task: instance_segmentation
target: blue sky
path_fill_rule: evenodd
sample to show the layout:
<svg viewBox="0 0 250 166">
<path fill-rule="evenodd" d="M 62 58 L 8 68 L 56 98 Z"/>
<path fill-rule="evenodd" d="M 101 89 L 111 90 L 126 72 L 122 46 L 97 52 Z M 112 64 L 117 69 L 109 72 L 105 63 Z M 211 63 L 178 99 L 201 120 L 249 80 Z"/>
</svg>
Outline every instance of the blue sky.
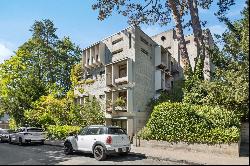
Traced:
<svg viewBox="0 0 250 166">
<path fill-rule="evenodd" d="M 97 11 L 93 11 L 91 6 L 96 0 L 0 0 L 0 63 L 9 58 L 17 48 L 31 37 L 31 33 L 29 30 L 35 20 L 50 19 L 52 20 L 58 29 L 57 33 L 59 37 L 68 36 L 72 39 L 71 40 L 82 48 L 86 47 L 90 44 L 102 39 L 129 26 L 126 17 L 124 17 L 114 13 L 114 15 L 103 21 L 97 20 Z M 218 21 L 214 14 L 216 7 L 214 7 L 209 10 L 200 10 L 200 17 L 204 20 L 208 21 L 207 27 L 214 33 L 220 34 L 225 30 L 225 26 Z M 149 35 L 153 35 L 166 30 L 173 28 L 173 24 L 169 24 L 168 26 L 161 27 L 158 25 L 151 26 L 145 25 L 141 25 L 142 29 Z M 245 4 L 245 0 L 237 0 L 237 4 L 231 8 L 231 12 L 227 15 L 233 20 L 240 18 L 240 12 L 243 8 Z"/>
</svg>

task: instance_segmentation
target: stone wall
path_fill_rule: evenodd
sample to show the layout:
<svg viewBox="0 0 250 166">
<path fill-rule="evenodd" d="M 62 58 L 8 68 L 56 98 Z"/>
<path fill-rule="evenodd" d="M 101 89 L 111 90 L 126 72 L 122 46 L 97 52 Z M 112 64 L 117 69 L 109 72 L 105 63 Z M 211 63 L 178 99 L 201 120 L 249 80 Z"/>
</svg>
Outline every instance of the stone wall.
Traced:
<svg viewBox="0 0 250 166">
<path fill-rule="evenodd" d="M 171 144 L 171 143 L 165 141 L 161 141 L 151 140 L 150 141 L 144 140 L 137 140 L 137 146 L 144 147 L 154 148 L 158 148 L 167 150 L 171 150 L 171 151 L 180 149 L 190 151 L 207 153 L 222 154 L 230 155 L 231 156 L 235 156 L 235 157 L 239 155 L 238 150 L 238 145 L 237 143 L 229 144 L 231 145 L 225 144 L 208 145 L 206 144 L 195 144 L 179 143 L 175 143 Z M 136 144 L 136 140 L 134 137 L 133 143 L 134 145 Z"/>
</svg>

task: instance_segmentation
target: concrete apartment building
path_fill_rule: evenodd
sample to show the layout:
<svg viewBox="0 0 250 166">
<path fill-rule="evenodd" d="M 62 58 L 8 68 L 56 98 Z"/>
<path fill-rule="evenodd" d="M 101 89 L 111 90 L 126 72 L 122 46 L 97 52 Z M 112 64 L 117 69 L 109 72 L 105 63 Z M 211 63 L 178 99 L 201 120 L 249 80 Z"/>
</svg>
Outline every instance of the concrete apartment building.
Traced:
<svg viewBox="0 0 250 166">
<path fill-rule="evenodd" d="M 93 98 L 94 95 L 100 102 L 102 109 L 104 112 L 106 125 L 118 125 L 125 129 L 130 137 L 144 127 L 148 118 L 149 110 L 147 106 L 152 98 L 157 98 L 162 90 L 170 90 L 173 85 L 175 79 L 181 78 L 181 66 L 179 66 L 179 56 L 178 45 L 173 30 L 161 33 L 155 36 L 150 37 L 142 31 L 139 27 L 131 26 L 117 33 L 91 45 L 83 50 L 82 63 L 84 70 L 84 76 L 82 76 L 86 83 L 75 87 L 74 94 L 78 96 L 77 100 L 79 104 L 83 104 L 86 98 Z M 193 46 L 189 46 L 193 56 L 196 56 L 194 46 L 193 39 L 190 35 L 188 38 Z M 78 89 L 84 89 L 84 93 L 80 90 Z"/>
</svg>

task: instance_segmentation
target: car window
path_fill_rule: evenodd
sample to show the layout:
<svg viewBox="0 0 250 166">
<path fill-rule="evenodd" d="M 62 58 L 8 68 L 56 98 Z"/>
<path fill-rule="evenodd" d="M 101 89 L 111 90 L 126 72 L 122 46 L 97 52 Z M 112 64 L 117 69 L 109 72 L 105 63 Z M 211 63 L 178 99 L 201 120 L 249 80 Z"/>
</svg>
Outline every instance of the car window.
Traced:
<svg viewBox="0 0 250 166">
<path fill-rule="evenodd" d="M 43 129 L 39 128 L 31 128 L 27 129 L 27 132 L 43 132 Z"/>
<path fill-rule="evenodd" d="M 8 134 L 8 131 L 6 130 L 0 130 L 0 134 Z"/>
<path fill-rule="evenodd" d="M 83 128 L 79 131 L 79 135 L 85 135 L 87 130 L 86 126 L 85 128 Z"/>
<path fill-rule="evenodd" d="M 119 135 L 126 134 L 126 132 L 121 128 L 108 128 L 108 134 Z"/>
<path fill-rule="evenodd" d="M 86 135 L 98 135 L 100 128 L 89 128 L 87 131 Z"/>
<path fill-rule="evenodd" d="M 101 135 L 101 134 L 105 134 L 105 128 L 99 128 L 99 130 L 98 134 Z"/>
</svg>

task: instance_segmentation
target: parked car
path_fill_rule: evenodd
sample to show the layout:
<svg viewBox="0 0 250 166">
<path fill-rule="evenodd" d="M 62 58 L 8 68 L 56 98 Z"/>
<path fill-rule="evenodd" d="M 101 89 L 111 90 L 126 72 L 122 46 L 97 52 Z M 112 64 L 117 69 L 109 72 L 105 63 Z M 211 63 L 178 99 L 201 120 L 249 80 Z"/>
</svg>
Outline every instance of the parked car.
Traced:
<svg viewBox="0 0 250 166">
<path fill-rule="evenodd" d="M 22 127 L 16 130 L 16 131 L 9 135 L 9 143 L 18 143 L 19 145 L 23 145 L 25 143 L 33 143 L 31 142 L 37 143 L 44 144 L 45 138 L 46 136 L 44 131 L 43 133 L 43 129 L 34 127 Z"/>
<path fill-rule="evenodd" d="M 0 129 L 0 142 L 8 142 L 9 140 L 9 131 L 11 130 L 5 129 Z"/>
<path fill-rule="evenodd" d="M 131 148 L 131 147 L 128 135 L 126 133 L 122 128 L 114 126 L 92 125 L 81 129 L 78 135 L 72 136 L 74 135 L 72 135 L 67 138 L 66 139 L 64 143 L 64 151 L 66 155 L 70 154 L 75 151 L 80 151 L 93 154 L 96 160 L 104 160 L 107 156 L 108 155 L 112 154 L 117 153 L 125 155 L 129 153 Z"/>
</svg>

